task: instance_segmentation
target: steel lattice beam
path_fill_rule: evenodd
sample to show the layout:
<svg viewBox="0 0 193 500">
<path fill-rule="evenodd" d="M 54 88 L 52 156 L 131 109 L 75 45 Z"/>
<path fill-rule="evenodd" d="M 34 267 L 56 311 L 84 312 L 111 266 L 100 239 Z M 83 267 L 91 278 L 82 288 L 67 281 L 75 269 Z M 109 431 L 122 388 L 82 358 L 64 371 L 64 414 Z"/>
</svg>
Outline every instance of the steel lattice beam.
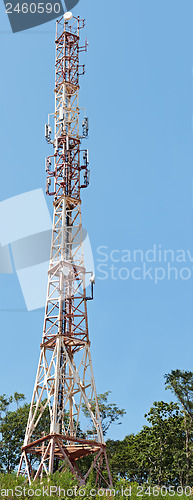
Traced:
<svg viewBox="0 0 193 500">
<path fill-rule="evenodd" d="M 84 483 L 93 467 L 97 472 L 97 479 L 101 477 L 101 466 L 104 458 L 108 474 L 107 484 L 112 486 L 112 482 L 106 454 L 92 365 L 88 330 L 87 303 L 85 284 L 85 270 L 83 250 L 80 191 L 82 186 L 81 181 L 81 171 L 88 168 L 81 165 L 81 139 L 79 133 L 79 106 L 78 102 L 79 84 L 79 75 L 84 73 L 79 64 L 79 53 L 84 47 L 79 47 L 80 31 L 85 22 L 73 16 L 70 26 L 63 17 L 57 22 L 56 35 L 55 93 L 55 126 L 53 146 L 55 152 L 47 158 L 48 194 L 54 196 L 54 211 L 50 261 L 48 273 L 48 285 L 42 341 L 40 347 L 40 357 L 18 473 L 25 473 L 30 481 L 44 474 L 52 473 L 54 469 L 54 460 L 64 460 L 79 480 L 80 484 Z M 77 433 L 83 402 L 86 407 L 92 421 L 95 439 L 91 440 L 77 438 Z M 49 408 L 50 422 L 50 434 L 34 441 L 33 435 L 47 407 Z M 93 462 L 84 477 L 78 468 L 77 459 L 93 454 Z M 30 456 L 40 457 L 36 471 L 31 470 Z M 68 425 L 64 421 L 64 413 L 68 415 Z"/>
</svg>

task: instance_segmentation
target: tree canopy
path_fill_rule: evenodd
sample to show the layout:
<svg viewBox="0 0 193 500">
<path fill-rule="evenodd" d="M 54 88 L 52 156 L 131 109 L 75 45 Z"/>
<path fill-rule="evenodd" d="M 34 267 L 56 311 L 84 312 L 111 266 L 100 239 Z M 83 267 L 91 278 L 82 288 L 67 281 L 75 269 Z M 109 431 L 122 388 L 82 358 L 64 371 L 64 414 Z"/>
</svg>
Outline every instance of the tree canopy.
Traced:
<svg viewBox="0 0 193 500">
<path fill-rule="evenodd" d="M 122 440 L 107 439 L 107 452 L 111 470 L 115 483 L 118 478 L 143 484 L 162 485 L 185 486 L 193 483 L 193 372 L 177 370 L 173 370 L 165 376 L 165 388 L 175 396 L 175 400 L 168 403 L 161 401 L 155 401 L 145 415 L 146 423 L 137 434 L 130 433 Z M 0 471 L 12 472 L 17 467 L 23 442 L 30 405 L 26 404 L 24 395 L 16 392 L 10 398 L 4 394 L 0 396 Z M 120 409 L 116 403 L 109 403 L 110 391 L 98 395 L 98 399 L 104 436 L 113 424 L 120 424 L 125 413 L 125 409 Z M 48 408 L 44 413 L 44 418 L 39 420 L 39 425 L 34 433 L 34 439 L 40 436 L 42 432 L 49 433 L 49 413 Z M 83 405 L 84 416 L 88 419 L 88 433 L 94 437 L 92 424 L 87 408 Z M 86 463 L 81 462 L 80 467 L 84 473 L 84 467 L 88 468 L 90 457 L 85 457 Z M 81 437 L 84 433 L 79 426 L 78 432 Z M 64 414 L 64 419 L 68 424 L 68 415 Z M 94 412 L 96 408 L 92 402 L 91 407 Z M 16 409 L 11 409 L 14 403 Z"/>
</svg>

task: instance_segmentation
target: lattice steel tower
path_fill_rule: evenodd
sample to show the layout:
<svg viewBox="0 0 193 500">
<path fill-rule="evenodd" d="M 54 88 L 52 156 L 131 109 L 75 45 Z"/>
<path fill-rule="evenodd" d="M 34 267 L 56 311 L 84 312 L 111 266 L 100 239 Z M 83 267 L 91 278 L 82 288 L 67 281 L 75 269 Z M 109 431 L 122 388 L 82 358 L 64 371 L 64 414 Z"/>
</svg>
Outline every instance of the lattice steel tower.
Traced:
<svg viewBox="0 0 193 500">
<path fill-rule="evenodd" d="M 106 483 L 112 485 L 101 424 L 90 351 L 90 342 L 88 333 L 87 304 L 88 297 L 86 293 L 85 282 L 86 274 L 83 255 L 80 190 L 89 184 L 88 151 L 81 148 L 81 139 L 88 135 L 88 119 L 84 117 L 82 137 L 79 132 L 79 108 L 78 99 L 80 74 L 84 74 L 84 66 L 79 65 L 79 53 L 87 48 L 87 41 L 83 47 L 79 45 L 80 29 L 84 27 L 84 21 L 74 17 L 67 21 L 68 13 L 56 23 L 55 99 L 55 109 L 54 118 L 55 124 L 54 139 L 51 141 L 51 128 L 49 122 L 46 128 L 46 137 L 48 142 L 53 144 L 54 153 L 46 159 L 47 183 L 47 193 L 53 196 L 54 211 L 50 261 L 48 273 L 48 284 L 43 334 L 39 363 L 18 473 L 27 474 L 29 482 L 44 474 L 52 473 L 57 467 L 61 469 L 67 465 L 76 476 L 80 484 L 84 484 L 92 468 L 96 469 L 96 482 L 102 475 L 102 467 L 106 469 Z M 92 438 L 77 437 L 83 402 L 88 411 L 94 431 Z M 38 427 L 46 411 L 50 420 L 50 434 L 37 436 Z M 84 475 L 80 471 L 78 460 L 88 455 L 92 455 L 92 463 L 89 462 L 88 469 Z M 91 296 L 92 296 L 94 276 L 90 276 Z"/>
</svg>

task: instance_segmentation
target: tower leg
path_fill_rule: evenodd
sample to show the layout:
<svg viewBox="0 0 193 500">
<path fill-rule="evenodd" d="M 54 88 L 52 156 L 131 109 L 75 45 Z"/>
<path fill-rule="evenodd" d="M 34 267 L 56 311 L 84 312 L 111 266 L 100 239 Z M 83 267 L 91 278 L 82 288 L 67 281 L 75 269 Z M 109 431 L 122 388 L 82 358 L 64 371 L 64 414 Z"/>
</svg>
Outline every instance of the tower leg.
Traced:
<svg viewBox="0 0 193 500">
<path fill-rule="evenodd" d="M 113 486 L 112 478 L 110 470 L 107 456 L 106 451 L 104 448 L 104 453 L 106 465 L 108 473 L 110 487 L 114 487 Z"/>
<path fill-rule="evenodd" d="M 50 448 L 50 452 L 49 467 L 49 474 L 53 474 L 54 457 L 54 451 L 55 445 L 54 438 L 52 438 Z"/>
<path fill-rule="evenodd" d="M 23 447 L 22 455 L 18 471 L 18 475 L 21 471 L 27 476 L 30 484 L 32 480 L 36 480 L 38 477 L 42 477 L 44 472 L 46 475 L 53 474 L 54 464 L 54 459 L 60 461 L 65 461 L 63 467 L 69 468 L 78 481 L 80 486 L 84 485 L 90 474 L 94 468 L 96 471 L 96 485 L 102 480 L 108 487 L 112 487 L 112 480 L 108 464 L 108 461 L 104 444 L 99 444 L 99 443 L 82 439 L 78 439 L 67 437 L 65 438 L 63 435 L 53 434 L 44 437 Z M 93 460 L 91 465 L 85 474 L 82 473 L 78 464 L 78 460 L 89 455 L 93 456 Z M 33 455 L 39 456 L 40 462 L 35 475 L 34 475 L 28 456 Z M 103 458 L 105 461 L 108 473 L 108 481 L 103 475 L 101 469 Z M 26 467 L 22 470 L 22 463 L 24 463 Z M 70 438 L 72 440 L 70 445 L 69 442 Z"/>
</svg>

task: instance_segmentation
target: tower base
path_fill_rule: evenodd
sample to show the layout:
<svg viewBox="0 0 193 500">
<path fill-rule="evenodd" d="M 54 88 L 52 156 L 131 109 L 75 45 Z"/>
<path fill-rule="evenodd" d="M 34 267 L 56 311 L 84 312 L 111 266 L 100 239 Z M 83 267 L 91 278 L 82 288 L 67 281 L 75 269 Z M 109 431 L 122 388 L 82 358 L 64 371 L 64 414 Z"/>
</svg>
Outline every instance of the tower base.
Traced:
<svg viewBox="0 0 193 500">
<path fill-rule="evenodd" d="M 113 487 L 106 451 L 106 445 L 97 442 L 59 434 L 49 434 L 27 445 L 22 447 L 22 453 L 19 466 L 18 473 L 28 477 L 29 485 L 39 477 L 42 477 L 44 473 L 47 475 L 54 473 L 54 461 L 63 461 L 59 468 L 61 471 L 66 468 L 69 467 L 72 473 L 78 480 L 80 486 L 86 484 L 86 480 L 93 469 L 96 469 L 96 485 L 101 482 L 106 483 L 107 487 Z M 77 462 L 79 459 L 93 454 L 93 460 L 87 472 L 83 475 L 78 466 Z M 31 463 L 31 456 L 37 457 L 38 461 L 37 469 L 34 470 Z M 108 479 L 106 479 L 102 473 L 102 468 L 103 462 L 105 462 Z"/>
</svg>

